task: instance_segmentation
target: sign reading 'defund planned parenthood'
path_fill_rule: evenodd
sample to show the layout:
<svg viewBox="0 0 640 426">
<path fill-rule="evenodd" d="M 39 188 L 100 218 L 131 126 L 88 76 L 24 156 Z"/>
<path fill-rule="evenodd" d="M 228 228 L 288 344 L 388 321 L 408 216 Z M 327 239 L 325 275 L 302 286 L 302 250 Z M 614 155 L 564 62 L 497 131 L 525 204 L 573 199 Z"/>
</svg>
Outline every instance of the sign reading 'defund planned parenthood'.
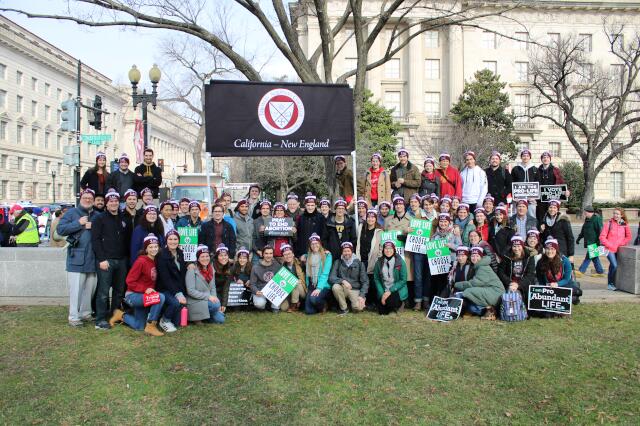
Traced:
<svg viewBox="0 0 640 426">
<path fill-rule="evenodd" d="M 353 100 L 352 89 L 344 85 L 245 82 L 212 80 L 206 87 L 205 105 L 206 123 L 206 149 L 214 156 L 291 156 L 348 154 L 355 149 L 353 118 Z"/>
</svg>

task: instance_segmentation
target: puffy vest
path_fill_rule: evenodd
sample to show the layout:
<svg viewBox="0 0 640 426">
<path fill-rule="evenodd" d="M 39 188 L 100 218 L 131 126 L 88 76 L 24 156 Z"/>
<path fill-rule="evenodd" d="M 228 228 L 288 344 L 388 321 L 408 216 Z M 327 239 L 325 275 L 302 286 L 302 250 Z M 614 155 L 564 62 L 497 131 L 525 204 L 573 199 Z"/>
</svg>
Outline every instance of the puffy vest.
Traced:
<svg viewBox="0 0 640 426">
<path fill-rule="evenodd" d="M 25 220 L 29 223 L 27 227 L 23 232 L 16 236 L 16 245 L 25 244 L 38 244 L 40 241 L 38 227 L 33 217 L 28 213 L 26 213 L 17 220 L 16 225 Z"/>
</svg>

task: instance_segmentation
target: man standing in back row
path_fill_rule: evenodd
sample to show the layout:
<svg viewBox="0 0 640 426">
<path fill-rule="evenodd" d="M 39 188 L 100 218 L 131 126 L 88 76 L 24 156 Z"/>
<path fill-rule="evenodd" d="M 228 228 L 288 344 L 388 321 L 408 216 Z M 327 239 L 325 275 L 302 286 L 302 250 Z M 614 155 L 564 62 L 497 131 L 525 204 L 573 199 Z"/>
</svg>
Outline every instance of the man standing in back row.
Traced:
<svg viewBox="0 0 640 426">
<path fill-rule="evenodd" d="M 159 188 L 162 183 L 162 170 L 153 162 L 154 152 L 151 148 L 145 148 L 144 153 L 144 159 L 143 163 L 137 166 L 134 171 L 135 177 L 134 175 L 135 190 L 141 194 L 143 189 L 147 188 L 151 189 L 153 197 L 153 203 L 157 208 L 159 205 Z"/>
<path fill-rule="evenodd" d="M 507 195 L 511 193 L 512 189 L 512 180 L 510 172 L 501 166 L 501 154 L 494 150 L 491 154 L 489 161 L 489 166 L 484 170 L 487 176 L 488 186 L 488 193 L 494 197 L 495 206 L 500 203 L 507 204 Z"/>
</svg>

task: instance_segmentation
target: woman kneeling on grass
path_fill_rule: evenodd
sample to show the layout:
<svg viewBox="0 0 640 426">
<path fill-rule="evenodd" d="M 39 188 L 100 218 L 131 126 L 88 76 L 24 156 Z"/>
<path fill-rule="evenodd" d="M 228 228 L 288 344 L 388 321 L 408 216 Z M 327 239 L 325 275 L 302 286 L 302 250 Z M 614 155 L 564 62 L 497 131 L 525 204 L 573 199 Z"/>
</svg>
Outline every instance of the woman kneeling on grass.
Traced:
<svg viewBox="0 0 640 426">
<path fill-rule="evenodd" d="M 322 247 L 319 236 L 314 233 L 309 238 L 309 250 L 307 255 L 306 272 L 307 296 L 305 300 L 305 313 L 310 315 L 326 311 L 326 299 L 332 291 L 328 282 L 332 264 L 332 256 L 330 252 Z"/>
<path fill-rule="evenodd" d="M 506 291 L 510 292 L 520 291 L 523 300 L 526 305 L 528 298 L 529 286 L 536 284 L 535 267 L 535 258 L 530 256 L 529 249 L 525 248 L 525 241 L 521 236 L 516 235 L 511 238 L 511 248 L 508 254 L 503 258 L 498 268 L 498 275 L 502 282 Z"/>
<path fill-rule="evenodd" d="M 387 315 L 403 308 L 404 302 L 408 297 L 407 280 L 407 267 L 402 257 L 397 254 L 395 244 L 391 241 L 386 241 L 383 245 L 383 256 L 376 263 L 374 270 L 374 280 L 378 294 L 378 311 L 380 315 Z"/>
<path fill-rule="evenodd" d="M 217 294 L 214 276 L 214 272 L 209 251 L 208 246 L 204 245 L 199 245 L 196 250 L 196 268 L 188 272 L 186 276 L 187 302 L 189 320 L 199 325 L 204 321 L 210 323 L 223 324 L 225 320 L 225 316 L 221 309 L 221 304 Z"/>
<path fill-rule="evenodd" d="M 134 315 L 127 314 L 117 308 L 109 322 L 112 327 L 122 321 L 135 330 L 140 330 L 144 329 L 145 333 L 154 336 L 163 336 L 164 334 L 156 327 L 165 301 L 165 296 L 155 290 L 157 273 L 155 258 L 159 250 L 159 240 L 154 234 L 150 234 L 143 239 L 143 247 L 126 278 L 127 290 L 125 297 L 125 302 L 134 309 Z M 145 295 L 149 295 L 156 292 L 160 301 L 148 307 L 144 306 Z"/>
<path fill-rule="evenodd" d="M 504 291 L 502 283 L 490 266 L 490 258 L 483 255 L 484 251 L 482 247 L 471 247 L 471 263 L 473 264 L 474 274 L 472 279 L 455 283 L 456 297 L 464 298 L 466 311 L 475 315 L 482 316 L 482 319 L 492 320 L 496 320 L 496 311 L 495 307 L 498 303 Z"/>
</svg>

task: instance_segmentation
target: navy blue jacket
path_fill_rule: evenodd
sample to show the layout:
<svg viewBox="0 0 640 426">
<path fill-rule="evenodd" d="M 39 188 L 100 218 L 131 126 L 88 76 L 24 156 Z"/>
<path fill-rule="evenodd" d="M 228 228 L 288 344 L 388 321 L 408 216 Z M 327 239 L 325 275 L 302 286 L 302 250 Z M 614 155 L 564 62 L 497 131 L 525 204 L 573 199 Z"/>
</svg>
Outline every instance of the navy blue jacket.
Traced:
<svg viewBox="0 0 640 426">
<path fill-rule="evenodd" d="M 92 231 L 79 224 L 79 219 L 84 216 L 88 216 L 91 223 L 99 213 L 92 209 L 88 211 L 81 207 L 69 209 L 60 220 L 57 229 L 58 234 L 62 236 L 69 236 L 73 234 L 77 239 L 75 246 L 69 245 L 67 250 L 66 269 L 69 272 L 92 273 L 96 272 L 96 260 L 92 245 Z"/>
</svg>

